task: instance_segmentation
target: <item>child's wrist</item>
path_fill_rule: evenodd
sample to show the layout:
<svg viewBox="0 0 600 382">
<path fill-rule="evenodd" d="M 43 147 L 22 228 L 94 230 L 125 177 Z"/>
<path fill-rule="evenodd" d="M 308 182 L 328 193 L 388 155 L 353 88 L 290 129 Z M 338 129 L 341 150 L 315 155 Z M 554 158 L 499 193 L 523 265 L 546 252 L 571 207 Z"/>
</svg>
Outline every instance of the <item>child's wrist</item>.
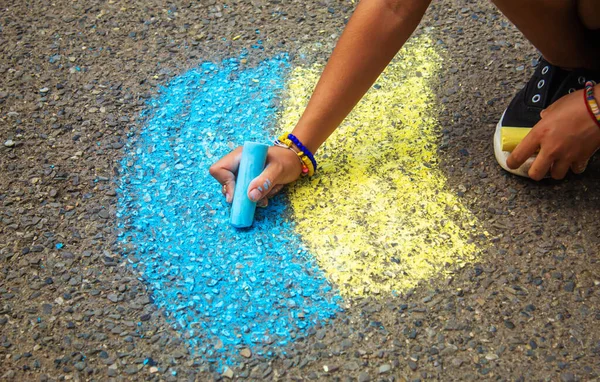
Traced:
<svg viewBox="0 0 600 382">
<path fill-rule="evenodd" d="M 276 144 L 274 147 L 276 149 L 280 149 L 282 154 L 280 155 L 289 157 L 292 162 L 296 164 L 294 167 L 296 167 L 295 172 L 297 171 L 298 175 L 299 176 L 303 175 L 303 169 L 304 165 L 302 161 L 294 151 L 298 149 L 290 148 L 292 149 L 279 145 Z M 293 155 L 297 159 L 291 159 Z M 288 162 L 287 158 L 284 162 Z M 300 159 L 299 161 L 297 160 Z"/>
<path fill-rule="evenodd" d="M 303 176 L 313 176 L 317 168 L 317 165 L 313 155 L 308 150 L 293 134 L 289 133 L 285 133 L 275 140 L 274 145 L 280 147 L 285 148 L 295 153 L 300 162 L 302 167 L 301 174 Z"/>
<path fill-rule="evenodd" d="M 317 140 L 314 133 L 310 131 L 316 128 L 307 126 L 299 122 L 294 128 L 291 132 L 312 154 L 315 154 L 318 149 L 322 143 Z"/>
<path fill-rule="evenodd" d="M 587 81 L 585 85 L 584 94 L 584 100 L 587 111 L 589 115 L 599 129 L 600 127 L 600 108 L 596 98 L 594 94 L 598 94 L 598 85 L 593 81 Z"/>
</svg>

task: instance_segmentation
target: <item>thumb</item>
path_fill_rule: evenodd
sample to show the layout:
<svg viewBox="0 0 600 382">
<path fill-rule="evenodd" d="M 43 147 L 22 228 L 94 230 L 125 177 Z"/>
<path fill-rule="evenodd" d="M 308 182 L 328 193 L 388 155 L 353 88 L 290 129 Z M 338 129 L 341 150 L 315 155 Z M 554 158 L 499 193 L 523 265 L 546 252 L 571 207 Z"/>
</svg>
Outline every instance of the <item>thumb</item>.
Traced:
<svg viewBox="0 0 600 382">
<path fill-rule="evenodd" d="M 265 197 L 272 188 L 277 182 L 280 177 L 282 171 L 281 166 L 278 165 L 268 164 L 264 171 L 257 177 L 250 182 L 248 189 L 248 196 L 252 201 L 256 202 Z"/>
</svg>

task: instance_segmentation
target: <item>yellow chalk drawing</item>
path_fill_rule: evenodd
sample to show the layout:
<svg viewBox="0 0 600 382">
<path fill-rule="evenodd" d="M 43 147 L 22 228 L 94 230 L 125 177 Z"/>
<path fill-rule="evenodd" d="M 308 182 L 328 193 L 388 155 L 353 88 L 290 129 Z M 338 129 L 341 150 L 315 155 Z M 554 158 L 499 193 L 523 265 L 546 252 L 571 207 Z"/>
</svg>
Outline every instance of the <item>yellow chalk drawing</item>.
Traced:
<svg viewBox="0 0 600 382">
<path fill-rule="evenodd" d="M 428 83 L 435 80 L 442 60 L 427 37 L 420 37 L 407 44 L 353 111 L 317 153 L 320 167 L 316 176 L 298 181 L 288 191 L 298 232 L 331 281 L 335 283 L 344 297 L 375 296 L 404 291 L 436 275 L 443 274 L 453 267 L 474 260 L 479 249 L 469 239 L 471 233 L 475 233 L 478 225 L 474 217 L 447 187 L 444 175 L 438 168 L 438 126 L 434 107 L 435 97 Z M 302 113 L 321 71 L 321 67 L 296 67 L 287 84 L 287 94 L 279 126 L 282 131 L 290 131 Z"/>
</svg>

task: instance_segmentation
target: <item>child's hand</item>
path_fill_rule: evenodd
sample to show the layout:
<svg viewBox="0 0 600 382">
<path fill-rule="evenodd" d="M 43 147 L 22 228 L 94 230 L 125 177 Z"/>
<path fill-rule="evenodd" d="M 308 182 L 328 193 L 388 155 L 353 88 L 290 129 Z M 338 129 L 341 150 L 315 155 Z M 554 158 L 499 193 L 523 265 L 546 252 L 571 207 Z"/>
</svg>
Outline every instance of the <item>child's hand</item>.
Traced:
<svg viewBox="0 0 600 382">
<path fill-rule="evenodd" d="M 587 110 L 582 92 L 581 90 L 562 97 L 541 113 L 542 118 L 531 131 L 515 149 L 507 159 L 507 166 L 513 169 L 517 169 L 539 149 L 539 153 L 530 168 L 528 173 L 529 177 L 535 180 L 541 180 L 549 171 L 553 179 L 563 179 L 570 168 L 574 173 L 580 173 L 584 171 L 588 161 L 595 151 L 600 148 L 600 129 L 592 119 Z"/>
<path fill-rule="evenodd" d="M 248 196 L 251 200 L 256 201 L 259 206 L 264 207 L 268 204 L 268 199 L 280 191 L 284 185 L 293 182 L 300 176 L 302 169 L 298 156 L 290 150 L 281 147 L 273 146 L 268 149 L 266 166 L 264 171 L 250 183 L 248 190 Z M 242 147 L 238 147 L 215 163 L 209 169 L 210 173 L 222 186 L 222 192 L 228 203 L 232 202 L 234 193 L 236 176 L 241 158 L 242 154 Z"/>
</svg>

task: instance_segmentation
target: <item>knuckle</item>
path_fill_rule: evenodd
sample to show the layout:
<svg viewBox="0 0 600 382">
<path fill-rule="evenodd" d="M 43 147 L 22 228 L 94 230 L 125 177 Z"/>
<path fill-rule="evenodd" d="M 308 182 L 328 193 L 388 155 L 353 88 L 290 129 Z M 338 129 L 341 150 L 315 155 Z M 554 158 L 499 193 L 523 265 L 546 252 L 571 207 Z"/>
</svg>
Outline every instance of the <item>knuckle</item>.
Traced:
<svg viewBox="0 0 600 382">
<path fill-rule="evenodd" d="M 523 155 L 518 153 L 513 152 L 507 159 L 507 165 L 511 168 L 516 168 L 520 166 L 524 161 Z"/>
<path fill-rule="evenodd" d="M 538 181 L 542 179 L 542 176 L 539 171 L 540 170 L 530 169 L 528 173 L 529 177 L 534 180 Z"/>
<path fill-rule="evenodd" d="M 522 154 L 513 152 L 513 153 L 509 158 L 508 160 L 512 163 L 514 164 L 521 163 L 524 159 Z"/>
<path fill-rule="evenodd" d="M 538 138 L 540 138 L 546 136 L 550 131 L 551 130 L 548 124 L 543 124 L 539 125 L 539 124 L 533 128 L 531 132 L 533 137 Z"/>
<path fill-rule="evenodd" d="M 547 157 L 554 160 L 557 159 L 562 156 L 561 148 L 555 145 L 551 145 L 553 146 L 547 147 L 545 149 L 545 153 Z"/>
</svg>

